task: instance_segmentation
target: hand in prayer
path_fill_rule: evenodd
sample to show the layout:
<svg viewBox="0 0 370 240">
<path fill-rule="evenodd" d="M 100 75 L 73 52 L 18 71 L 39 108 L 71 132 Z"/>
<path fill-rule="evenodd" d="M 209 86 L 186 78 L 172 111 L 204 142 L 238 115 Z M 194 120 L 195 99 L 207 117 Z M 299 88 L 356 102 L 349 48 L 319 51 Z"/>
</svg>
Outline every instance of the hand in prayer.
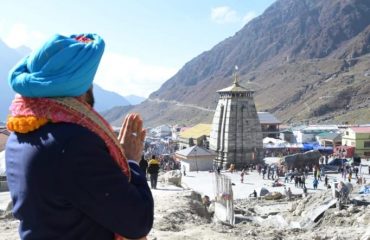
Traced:
<svg viewBox="0 0 370 240">
<path fill-rule="evenodd" d="M 119 141 L 124 150 L 125 155 L 128 160 L 134 160 L 140 162 L 143 149 L 143 143 L 145 138 L 146 132 L 143 128 L 143 123 L 142 119 L 139 114 L 135 113 L 130 113 L 132 114 L 128 114 L 123 122 L 118 138 Z"/>
</svg>

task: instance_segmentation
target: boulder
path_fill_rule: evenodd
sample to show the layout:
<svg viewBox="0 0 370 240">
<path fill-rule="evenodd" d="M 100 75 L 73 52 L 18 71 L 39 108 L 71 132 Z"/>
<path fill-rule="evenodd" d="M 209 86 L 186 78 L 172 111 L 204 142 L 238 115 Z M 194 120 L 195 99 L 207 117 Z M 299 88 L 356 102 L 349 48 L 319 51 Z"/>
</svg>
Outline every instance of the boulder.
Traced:
<svg viewBox="0 0 370 240">
<path fill-rule="evenodd" d="M 299 153 L 290 155 L 283 157 L 280 161 L 280 165 L 283 165 L 290 169 L 293 168 L 304 168 L 307 164 L 311 169 L 314 165 L 315 166 L 319 165 L 319 160 L 321 156 L 320 152 L 316 150 L 311 150 L 313 151 L 308 151 L 304 153 Z"/>
<path fill-rule="evenodd" d="M 172 184 L 181 187 L 181 171 L 179 170 L 174 170 L 166 172 L 163 176 L 164 179 L 166 184 Z"/>
<path fill-rule="evenodd" d="M 269 191 L 265 188 L 262 187 L 260 190 L 259 196 L 261 196 L 261 197 L 266 195 L 269 194 Z"/>
<path fill-rule="evenodd" d="M 273 192 L 265 196 L 265 199 L 268 200 L 277 200 L 282 198 L 284 196 L 279 192 Z"/>
</svg>

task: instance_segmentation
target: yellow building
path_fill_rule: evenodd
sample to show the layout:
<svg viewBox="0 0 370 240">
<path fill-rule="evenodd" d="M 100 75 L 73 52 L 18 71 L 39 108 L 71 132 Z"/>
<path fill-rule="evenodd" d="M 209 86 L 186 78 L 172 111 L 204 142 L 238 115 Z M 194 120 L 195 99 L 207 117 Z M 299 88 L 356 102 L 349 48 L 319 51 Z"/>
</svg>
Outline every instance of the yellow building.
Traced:
<svg viewBox="0 0 370 240">
<path fill-rule="evenodd" d="M 187 129 L 179 134 L 179 140 L 178 138 L 179 145 L 179 149 L 182 149 L 190 147 L 196 145 L 208 148 L 209 136 L 210 136 L 211 128 L 212 124 L 198 124 L 188 129 Z"/>
<path fill-rule="evenodd" d="M 343 137 L 342 138 L 342 145 L 350 146 L 355 147 L 355 155 L 362 157 L 369 158 L 370 156 L 370 127 L 351 127 L 353 128 L 348 128 L 344 133 Z"/>
</svg>

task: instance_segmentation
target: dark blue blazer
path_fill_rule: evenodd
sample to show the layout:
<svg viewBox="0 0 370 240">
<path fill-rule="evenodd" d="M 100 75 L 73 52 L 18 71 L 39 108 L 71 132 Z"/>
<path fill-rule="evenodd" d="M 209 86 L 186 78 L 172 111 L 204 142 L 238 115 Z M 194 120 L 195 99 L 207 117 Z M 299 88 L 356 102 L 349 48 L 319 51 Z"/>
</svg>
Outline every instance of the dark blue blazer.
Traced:
<svg viewBox="0 0 370 240">
<path fill-rule="evenodd" d="M 128 238 L 138 238 L 148 234 L 153 224 L 153 199 L 144 174 L 138 165 L 130 163 L 132 178 L 130 183 L 109 154 L 106 145 L 97 135 L 85 128 L 78 125 L 66 123 L 48 124 L 35 131 L 26 134 L 12 133 L 8 139 L 6 150 L 7 179 L 14 206 L 13 211 L 16 218 L 20 220 L 19 232 L 22 240 L 53 240 L 57 239 L 70 240 L 95 240 L 112 240 L 115 232 Z"/>
</svg>

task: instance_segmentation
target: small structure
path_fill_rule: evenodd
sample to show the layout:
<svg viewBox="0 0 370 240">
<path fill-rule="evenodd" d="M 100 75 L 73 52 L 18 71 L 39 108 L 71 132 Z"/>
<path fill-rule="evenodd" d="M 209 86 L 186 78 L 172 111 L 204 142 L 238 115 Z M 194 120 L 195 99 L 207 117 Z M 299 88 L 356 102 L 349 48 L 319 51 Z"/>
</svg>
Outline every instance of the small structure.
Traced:
<svg viewBox="0 0 370 240">
<path fill-rule="evenodd" d="M 361 157 L 370 158 L 370 127 L 351 127 L 346 130 L 342 138 L 342 145 L 344 146 L 348 146 L 355 147 L 355 155 Z"/>
<path fill-rule="evenodd" d="M 178 141 L 179 135 L 183 130 L 184 132 L 184 129 L 188 129 L 185 126 L 175 125 L 173 126 L 172 127 L 172 136 L 171 136 L 173 141 Z"/>
<path fill-rule="evenodd" d="M 270 138 L 279 138 L 279 126 L 281 123 L 274 115 L 268 112 L 258 112 L 258 116 L 261 126 L 261 127 L 263 138 L 269 137 Z"/>
<path fill-rule="evenodd" d="M 179 134 L 178 141 L 179 145 L 179 149 L 182 149 L 190 147 L 196 145 L 201 147 L 208 148 L 209 146 L 209 140 L 211 129 L 212 124 L 198 124 L 193 127 L 187 129 Z"/>
<path fill-rule="evenodd" d="M 6 175 L 5 160 L 5 151 L 1 151 L 0 154 L 0 178 L 5 177 Z"/>
<path fill-rule="evenodd" d="M 6 178 L 5 158 L 5 146 L 10 133 L 5 127 L 0 127 L 0 192 L 3 191 L 8 191 L 8 188 Z"/>
<path fill-rule="evenodd" d="M 285 141 L 289 143 L 296 143 L 296 140 L 292 130 L 290 129 L 283 129 L 285 130 L 281 130 L 280 133 L 279 137 L 280 139 Z"/>
<path fill-rule="evenodd" d="M 151 135 L 160 138 L 168 137 L 172 136 L 172 130 L 170 126 L 168 125 L 161 125 L 155 128 L 151 129 L 151 132 L 150 130 Z"/>
<path fill-rule="evenodd" d="M 185 169 L 186 172 L 193 171 L 206 171 L 213 170 L 213 159 L 215 158 L 216 154 L 212 151 L 195 145 L 195 146 L 190 147 L 176 152 L 175 155 L 176 160 L 181 162 L 181 169 Z"/>
<path fill-rule="evenodd" d="M 350 158 L 354 157 L 355 151 L 355 147 L 349 146 L 336 146 L 334 149 L 334 155 L 340 158 Z"/>
<path fill-rule="evenodd" d="M 316 141 L 316 136 L 323 133 L 329 133 L 338 132 L 340 131 L 337 125 L 311 125 L 309 126 L 302 126 L 296 127 L 292 130 L 296 138 L 297 143 L 301 143 L 314 142 Z"/>
<path fill-rule="evenodd" d="M 326 147 L 331 147 L 335 148 L 337 146 L 341 146 L 342 136 L 340 133 L 334 132 L 330 132 L 328 133 L 323 133 L 319 134 L 316 136 L 317 140 L 321 146 Z"/>
<path fill-rule="evenodd" d="M 4 150 L 5 148 L 6 143 L 8 138 L 10 134 L 10 132 L 4 127 L 0 127 L 0 152 Z"/>
<path fill-rule="evenodd" d="M 264 148 L 286 148 L 287 146 L 287 142 L 282 140 L 268 137 L 265 137 L 263 140 L 263 144 Z"/>
<path fill-rule="evenodd" d="M 0 154 L 0 192 L 4 191 L 8 191 L 8 187 L 6 179 L 6 174 L 5 157 L 5 151 L 1 151 Z"/>
</svg>

